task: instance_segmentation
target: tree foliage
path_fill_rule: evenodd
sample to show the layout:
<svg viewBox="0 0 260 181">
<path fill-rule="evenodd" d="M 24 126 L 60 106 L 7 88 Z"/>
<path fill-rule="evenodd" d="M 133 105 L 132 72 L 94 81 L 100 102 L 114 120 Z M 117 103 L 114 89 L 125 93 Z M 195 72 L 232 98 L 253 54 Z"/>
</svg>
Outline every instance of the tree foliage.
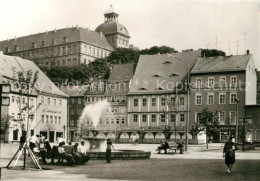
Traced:
<svg viewBox="0 0 260 181">
<path fill-rule="evenodd" d="M 125 63 L 129 63 L 134 62 L 132 63 L 137 63 L 140 55 L 140 51 L 135 50 L 126 48 L 119 48 L 117 49 L 111 53 L 110 54 L 107 58 L 107 62 L 113 64 Z"/>
<path fill-rule="evenodd" d="M 201 56 L 204 57 L 213 57 L 220 56 L 224 56 L 227 54 L 221 50 L 211 49 L 200 49 L 201 51 Z"/>
<path fill-rule="evenodd" d="M 179 52 L 177 51 L 173 48 L 166 46 L 154 46 L 148 49 L 144 49 L 140 51 L 140 54 L 145 55 L 152 55 L 160 53 L 161 54 L 171 53 L 175 53 Z"/>
</svg>

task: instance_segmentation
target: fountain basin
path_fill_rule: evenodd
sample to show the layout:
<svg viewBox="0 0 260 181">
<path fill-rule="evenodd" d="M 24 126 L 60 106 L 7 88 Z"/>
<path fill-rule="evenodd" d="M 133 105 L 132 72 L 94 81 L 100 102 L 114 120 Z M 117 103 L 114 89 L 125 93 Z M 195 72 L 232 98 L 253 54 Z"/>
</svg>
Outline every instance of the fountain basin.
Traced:
<svg viewBox="0 0 260 181">
<path fill-rule="evenodd" d="M 142 159 L 146 159 L 150 158 L 151 154 L 151 152 L 139 150 L 115 150 L 117 151 L 112 151 L 111 155 L 111 159 L 114 160 L 127 160 Z M 90 151 L 86 154 L 91 158 L 89 159 L 96 160 L 105 160 L 106 158 L 106 152 L 92 152 Z"/>
</svg>

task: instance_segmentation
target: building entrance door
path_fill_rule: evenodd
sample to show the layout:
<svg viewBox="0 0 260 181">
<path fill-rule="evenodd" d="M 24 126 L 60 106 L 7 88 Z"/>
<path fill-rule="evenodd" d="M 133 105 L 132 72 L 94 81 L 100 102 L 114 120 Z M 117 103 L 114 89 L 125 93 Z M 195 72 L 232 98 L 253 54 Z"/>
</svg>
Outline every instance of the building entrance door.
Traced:
<svg viewBox="0 0 260 181">
<path fill-rule="evenodd" d="M 54 133 L 56 132 L 53 131 L 49 131 L 49 140 L 50 142 L 54 142 L 55 138 L 54 139 L 55 135 Z"/>
</svg>

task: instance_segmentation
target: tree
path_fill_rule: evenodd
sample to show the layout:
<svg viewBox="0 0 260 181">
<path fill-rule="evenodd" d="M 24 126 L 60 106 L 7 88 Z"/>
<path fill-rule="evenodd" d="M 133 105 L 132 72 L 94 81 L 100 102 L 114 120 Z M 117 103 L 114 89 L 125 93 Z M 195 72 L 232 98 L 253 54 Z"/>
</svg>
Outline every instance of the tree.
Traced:
<svg viewBox="0 0 260 181">
<path fill-rule="evenodd" d="M 215 113 L 208 110 L 208 108 L 204 108 L 201 112 L 200 115 L 200 119 L 198 121 L 200 128 L 202 131 L 206 131 L 206 136 L 207 150 L 208 148 L 208 138 L 214 134 L 214 133 L 218 132 L 219 128 L 217 114 L 218 111 L 215 112 Z"/>
<path fill-rule="evenodd" d="M 0 135 L 4 134 L 3 135 L 3 139 L 5 142 L 6 138 L 6 134 L 8 134 L 8 132 L 7 132 L 11 126 L 12 116 L 9 116 L 8 114 L 6 115 L 1 115 L 1 123 L 2 127 L 1 125 Z"/>
<path fill-rule="evenodd" d="M 88 65 L 88 69 L 87 70 L 90 76 L 93 77 L 108 78 L 107 75 L 108 77 L 109 69 L 109 64 L 108 64 L 106 59 L 96 59 L 96 60 L 92 62 Z"/>
<path fill-rule="evenodd" d="M 107 62 L 111 64 L 128 63 L 137 63 L 140 55 L 140 51 L 135 50 L 126 48 L 117 48 L 116 50 L 111 53 L 110 54 L 107 58 Z"/>
<path fill-rule="evenodd" d="M 224 56 L 227 54 L 221 50 L 211 49 L 200 49 L 201 51 L 201 56 L 204 57 L 211 57 L 220 56 Z"/>
<path fill-rule="evenodd" d="M 159 53 L 161 54 L 171 53 L 175 53 L 179 52 L 177 51 L 173 48 L 167 46 L 163 46 L 157 47 L 159 46 L 154 46 L 148 49 L 144 49 L 140 51 L 140 54 L 145 55 L 154 55 Z"/>
</svg>

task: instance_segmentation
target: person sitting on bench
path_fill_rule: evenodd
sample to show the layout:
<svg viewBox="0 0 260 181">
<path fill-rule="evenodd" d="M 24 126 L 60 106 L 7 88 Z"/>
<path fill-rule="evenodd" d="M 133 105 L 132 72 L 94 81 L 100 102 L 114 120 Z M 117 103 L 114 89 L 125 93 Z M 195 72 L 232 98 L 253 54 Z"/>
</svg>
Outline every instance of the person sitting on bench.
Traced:
<svg viewBox="0 0 260 181">
<path fill-rule="evenodd" d="M 84 165 L 87 161 L 88 163 L 89 158 L 87 154 L 86 153 L 86 149 L 84 145 L 85 145 L 85 142 L 83 141 L 81 141 L 81 143 L 78 147 L 78 153 L 83 157 L 82 162 Z"/>
<path fill-rule="evenodd" d="M 47 164 L 46 159 L 46 155 L 47 155 L 51 156 L 52 150 L 50 144 L 48 140 L 45 140 L 43 144 L 44 146 L 42 149 L 40 146 L 40 152 L 42 160 L 44 164 Z"/>
<path fill-rule="evenodd" d="M 66 160 L 69 166 L 70 165 L 71 166 L 76 163 L 76 162 L 71 154 L 66 153 L 63 146 L 65 145 L 65 142 L 60 142 L 59 144 L 58 151 L 61 156 L 65 158 L 66 158 Z"/>
<path fill-rule="evenodd" d="M 180 151 L 180 154 L 183 154 L 183 147 L 184 143 L 182 142 L 183 143 L 178 143 L 177 147 Z"/>
<path fill-rule="evenodd" d="M 161 150 L 164 150 L 165 153 L 167 153 L 167 149 L 169 149 L 169 145 L 167 141 L 165 140 L 166 141 L 161 141 L 160 144 L 160 146 L 155 150 L 159 152 L 157 153 L 160 154 Z"/>
<path fill-rule="evenodd" d="M 84 161 L 81 160 L 83 160 L 83 156 L 78 152 L 78 145 L 80 144 L 76 143 L 75 143 L 72 150 L 72 155 L 76 157 L 76 160 L 78 164 L 80 164 Z"/>
</svg>

